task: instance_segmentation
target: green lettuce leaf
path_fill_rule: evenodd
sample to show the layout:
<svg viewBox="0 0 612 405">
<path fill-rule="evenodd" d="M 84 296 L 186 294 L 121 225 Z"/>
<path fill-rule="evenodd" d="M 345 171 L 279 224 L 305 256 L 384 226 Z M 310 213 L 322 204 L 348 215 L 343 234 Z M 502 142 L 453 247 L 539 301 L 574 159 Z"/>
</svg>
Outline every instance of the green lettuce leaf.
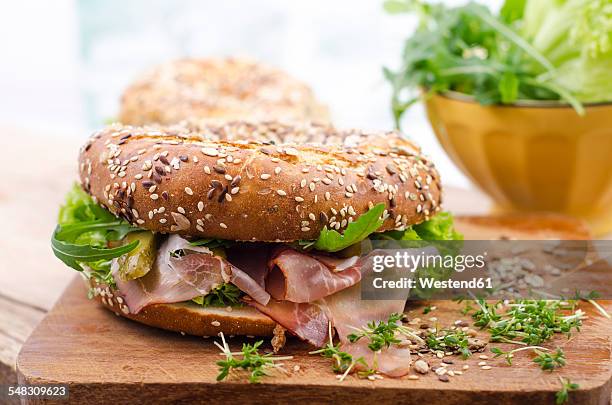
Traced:
<svg viewBox="0 0 612 405">
<path fill-rule="evenodd" d="M 384 232 L 375 236 L 376 239 L 387 239 L 407 241 L 418 241 L 420 240 L 432 242 L 439 241 L 458 241 L 463 240 L 463 235 L 456 231 L 454 227 L 454 223 L 452 214 L 445 212 L 441 212 L 427 221 L 417 225 L 412 226 L 403 231 L 392 230 Z"/>
<path fill-rule="evenodd" d="M 89 275 L 104 283 L 113 284 L 110 266 L 110 260 L 130 252 L 138 245 L 138 240 L 124 246 L 109 247 L 109 242 L 122 240 L 128 233 L 140 230 L 126 222 L 117 218 L 94 202 L 90 196 L 81 189 L 76 183 L 66 196 L 66 202 L 60 209 L 58 217 L 58 224 L 52 236 L 51 244 L 54 255 L 76 271 L 84 271 L 83 264 L 86 264 L 91 271 Z"/>
<path fill-rule="evenodd" d="M 335 230 L 331 230 L 326 227 L 322 230 L 318 238 L 314 243 L 309 245 L 318 250 L 330 252 L 336 252 L 344 249 L 367 238 L 371 234 L 380 228 L 383 223 L 381 217 L 385 209 L 385 204 L 380 203 L 369 210 L 360 216 L 353 222 L 349 224 L 342 234 Z"/>
<path fill-rule="evenodd" d="M 427 221 L 412 227 L 416 233 L 422 240 L 431 241 L 436 241 L 463 240 L 463 235 L 456 231 L 454 227 L 453 216 L 447 212 L 441 212 Z"/>
</svg>

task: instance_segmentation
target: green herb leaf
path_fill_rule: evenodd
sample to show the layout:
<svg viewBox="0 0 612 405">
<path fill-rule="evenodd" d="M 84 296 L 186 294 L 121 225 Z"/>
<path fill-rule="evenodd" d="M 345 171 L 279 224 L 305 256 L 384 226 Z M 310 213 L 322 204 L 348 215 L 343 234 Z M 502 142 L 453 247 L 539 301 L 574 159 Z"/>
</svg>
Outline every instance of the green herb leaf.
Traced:
<svg viewBox="0 0 612 405">
<path fill-rule="evenodd" d="M 402 314 L 394 313 L 389 316 L 387 321 L 372 322 L 368 323 L 366 327 L 362 328 L 358 332 L 350 334 L 347 337 L 349 341 L 353 343 L 356 342 L 362 338 L 366 338 L 370 340 L 368 347 L 371 350 L 375 352 L 394 344 L 400 343 L 400 341 L 395 335 L 396 330 L 398 330 L 400 326 L 397 322 L 402 319 Z"/>
<path fill-rule="evenodd" d="M 253 344 L 243 344 L 240 354 L 236 354 L 232 353 L 224 337 L 223 333 L 219 333 L 223 344 L 214 341 L 215 345 L 221 349 L 225 359 L 217 362 L 219 369 L 219 373 L 217 377 L 217 381 L 221 381 L 228 377 L 232 370 L 243 370 L 249 373 L 248 381 L 251 383 L 261 383 L 261 377 L 267 376 L 269 371 L 273 369 L 284 371 L 281 365 L 274 362 L 281 360 L 290 359 L 293 356 L 274 356 L 270 353 L 261 355 L 258 350 L 263 343 L 262 339 Z"/>
<path fill-rule="evenodd" d="M 513 103 L 517 100 L 519 92 L 519 81 L 517 77 L 514 73 L 508 72 L 504 72 L 502 76 L 498 85 L 502 103 L 507 104 Z"/>
<path fill-rule="evenodd" d="M 557 348 L 556 352 L 552 353 L 547 353 L 536 350 L 537 357 L 533 359 L 534 362 L 540 365 L 541 369 L 544 370 L 553 371 L 554 369 L 563 367 L 566 363 L 565 354 L 561 348 Z"/>
<path fill-rule="evenodd" d="M 440 329 L 434 333 L 430 333 L 427 337 L 425 341 L 429 349 L 436 351 L 451 351 L 460 353 L 465 360 L 472 354 L 469 348 L 469 342 L 467 333 L 461 330 Z"/>
<path fill-rule="evenodd" d="M 321 232 L 318 239 L 312 245 L 315 249 L 330 252 L 337 252 L 363 240 L 382 226 L 383 222 L 381 217 L 385 209 L 385 204 L 380 203 L 363 214 L 355 221 L 349 224 L 342 234 L 334 230 L 329 230 L 326 226 Z"/>
<path fill-rule="evenodd" d="M 487 330 L 491 335 L 490 341 L 528 345 L 536 345 L 547 341 L 557 334 L 564 334 L 570 337 L 573 330 L 579 331 L 585 316 L 581 310 L 573 311 L 576 305 L 571 303 L 566 305 L 562 301 L 546 300 L 515 300 L 505 304 L 501 302 L 489 303 L 482 299 L 474 300 L 477 305 L 477 310 L 471 314 L 475 321 L 474 325 Z"/>
<path fill-rule="evenodd" d="M 506 0 L 503 5 L 500 12 L 500 17 L 505 24 L 510 24 L 523 18 L 525 7 L 527 0 Z"/>
<path fill-rule="evenodd" d="M 561 377 L 558 377 L 562 385 L 561 390 L 556 393 L 555 398 L 555 405 L 561 405 L 568 402 L 569 398 L 569 392 L 575 390 L 579 389 L 579 385 L 575 383 L 572 383 L 569 379 L 565 379 Z"/>
<path fill-rule="evenodd" d="M 87 245 L 78 245 L 62 241 L 57 235 L 61 233 L 61 228 L 58 228 L 54 234 L 52 241 L 52 248 L 55 255 L 66 264 L 76 270 L 80 271 L 84 270 L 79 263 L 96 262 L 102 260 L 107 260 L 122 256 L 128 253 L 138 246 L 138 240 L 123 246 L 112 248 L 98 248 Z"/>
<path fill-rule="evenodd" d="M 207 295 L 194 298 L 192 301 L 205 307 L 224 307 L 231 306 L 233 307 L 242 305 L 240 300 L 244 293 L 236 286 L 230 283 L 224 283 L 219 286 L 211 290 Z"/>
<path fill-rule="evenodd" d="M 356 342 L 363 338 L 369 340 L 368 347 L 371 351 L 376 352 L 390 346 L 401 342 L 397 335 L 402 335 L 407 336 L 414 340 L 422 342 L 424 341 L 407 327 L 402 325 L 400 321 L 404 315 L 399 313 L 391 313 L 386 321 L 374 321 L 370 322 L 364 327 L 356 329 L 356 332 L 350 334 L 346 337 L 352 343 Z"/>
</svg>

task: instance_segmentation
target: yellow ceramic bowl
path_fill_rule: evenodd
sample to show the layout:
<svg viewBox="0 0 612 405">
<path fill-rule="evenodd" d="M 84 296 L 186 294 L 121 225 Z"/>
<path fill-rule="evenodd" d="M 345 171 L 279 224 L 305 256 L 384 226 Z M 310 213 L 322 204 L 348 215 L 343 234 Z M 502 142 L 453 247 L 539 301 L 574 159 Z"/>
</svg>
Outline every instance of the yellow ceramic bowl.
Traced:
<svg viewBox="0 0 612 405">
<path fill-rule="evenodd" d="M 594 233 L 601 234 L 612 230 L 612 103 L 586 106 L 586 115 L 582 118 L 571 108 L 555 102 L 525 102 L 510 106 L 481 106 L 467 96 L 455 93 L 448 93 L 443 95 L 434 95 L 426 101 L 428 117 L 441 144 L 453 160 L 474 182 L 488 193 L 502 210 L 537 211 L 551 211 L 563 213 L 584 219 L 591 224 Z"/>
</svg>

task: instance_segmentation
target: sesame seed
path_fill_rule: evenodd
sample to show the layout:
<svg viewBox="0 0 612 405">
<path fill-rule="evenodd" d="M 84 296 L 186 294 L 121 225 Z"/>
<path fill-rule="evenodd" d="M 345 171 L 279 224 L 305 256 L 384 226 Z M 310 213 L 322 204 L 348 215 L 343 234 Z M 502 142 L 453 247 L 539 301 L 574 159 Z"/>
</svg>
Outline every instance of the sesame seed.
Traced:
<svg viewBox="0 0 612 405">
<path fill-rule="evenodd" d="M 164 218 L 160 218 L 159 221 L 160 223 L 164 224 L 168 221 Z"/>
<path fill-rule="evenodd" d="M 265 174 L 261 174 L 260 178 L 263 180 L 266 180 L 270 178 L 272 176 L 269 174 L 263 173 Z"/>
<path fill-rule="evenodd" d="M 212 326 L 219 327 L 221 325 L 220 322 L 215 320 L 216 321 L 212 321 L 211 324 Z"/>
<path fill-rule="evenodd" d="M 201 201 L 199 201 L 197 205 L 197 207 L 200 212 L 203 211 L 204 205 L 205 204 Z"/>
<path fill-rule="evenodd" d="M 151 194 L 150 197 L 152 200 L 157 200 L 159 197 L 159 195 L 157 194 Z"/>
<path fill-rule="evenodd" d="M 184 209 L 185 208 L 183 208 L 179 206 L 178 208 L 177 206 L 177 211 L 182 214 L 185 214 L 186 213 Z"/>
<path fill-rule="evenodd" d="M 281 171 L 282 170 L 281 167 L 276 167 L 274 170 L 275 174 L 277 174 L 278 175 Z"/>
<path fill-rule="evenodd" d="M 191 188 L 189 187 L 185 187 L 184 191 L 189 195 L 193 195 L 193 192 Z"/>
<path fill-rule="evenodd" d="M 285 196 L 288 194 L 283 190 L 277 190 L 277 194 L 281 196 Z"/>
<path fill-rule="evenodd" d="M 221 228 L 226 229 L 228 228 L 226 224 L 225 223 L 221 223 L 219 224 Z"/>
<path fill-rule="evenodd" d="M 482 366 L 481 369 L 484 370 L 489 370 L 493 367 L 486 365 L 488 366 Z"/>
<path fill-rule="evenodd" d="M 308 217 L 313 221 L 317 220 L 316 219 L 316 215 L 315 217 L 314 213 L 309 213 Z"/>
<path fill-rule="evenodd" d="M 214 148 L 202 148 L 202 153 L 208 156 L 215 157 L 213 156 L 218 156 L 218 151 Z"/>
<path fill-rule="evenodd" d="M 229 193 L 225 193 L 225 199 L 229 202 L 233 201 L 232 200 L 232 198 L 230 194 Z"/>
<path fill-rule="evenodd" d="M 239 192 L 239 187 L 233 187 L 230 192 L 230 193 L 235 195 L 236 194 Z"/>
<path fill-rule="evenodd" d="M 210 167 L 206 165 L 205 167 L 204 165 L 204 172 L 207 174 L 211 174 L 211 172 Z"/>
<path fill-rule="evenodd" d="M 312 182 L 309 184 L 309 188 L 312 193 L 315 189 L 315 184 L 316 183 Z"/>
<path fill-rule="evenodd" d="M 295 199 L 296 202 L 303 202 L 304 200 L 305 199 L 299 196 L 296 196 Z"/>
</svg>

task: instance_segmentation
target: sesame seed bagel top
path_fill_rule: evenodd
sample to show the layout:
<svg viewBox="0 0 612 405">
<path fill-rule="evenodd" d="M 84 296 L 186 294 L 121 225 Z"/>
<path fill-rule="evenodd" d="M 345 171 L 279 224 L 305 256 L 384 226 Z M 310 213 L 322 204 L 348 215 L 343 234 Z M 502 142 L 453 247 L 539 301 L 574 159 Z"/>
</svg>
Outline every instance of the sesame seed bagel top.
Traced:
<svg viewBox="0 0 612 405">
<path fill-rule="evenodd" d="M 214 124 L 210 122 L 202 125 L 185 124 L 168 127 L 137 127 L 114 124 L 94 134 L 82 148 L 80 154 L 80 178 L 83 188 L 110 211 L 137 226 L 157 232 L 175 233 L 195 237 L 261 241 L 288 241 L 316 239 L 324 226 L 343 231 L 349 223 L 378 203 L 386 204 L 385 221 L 381 230 L 402 229 L 425 220 L 440 210 L 441 187 L 438 173 L 431 162 L 420 154 L 420 149 L 396 132 L 373 133 L 354 130 L 338 130 L 330 126 L 307 124 L 299 126 L 270 122 L 234 122 Z"/>
<path fill-rule="evenodd" d="M 123 95 L 119 121 L 127 124 L 140 125 L 153 123 L 174 124 L 184 119 L 193 118 L 262 119 L 277 119 L 301 121 L 310 120 L 328 122 L 328 110 L 318 102 L 309 86 L 278 69 L 248 60 L 232 58 L 225 59 L 182 59 L 160 65 L 145 73 L 135 82 L 127 88 Z"/>
</svg>

